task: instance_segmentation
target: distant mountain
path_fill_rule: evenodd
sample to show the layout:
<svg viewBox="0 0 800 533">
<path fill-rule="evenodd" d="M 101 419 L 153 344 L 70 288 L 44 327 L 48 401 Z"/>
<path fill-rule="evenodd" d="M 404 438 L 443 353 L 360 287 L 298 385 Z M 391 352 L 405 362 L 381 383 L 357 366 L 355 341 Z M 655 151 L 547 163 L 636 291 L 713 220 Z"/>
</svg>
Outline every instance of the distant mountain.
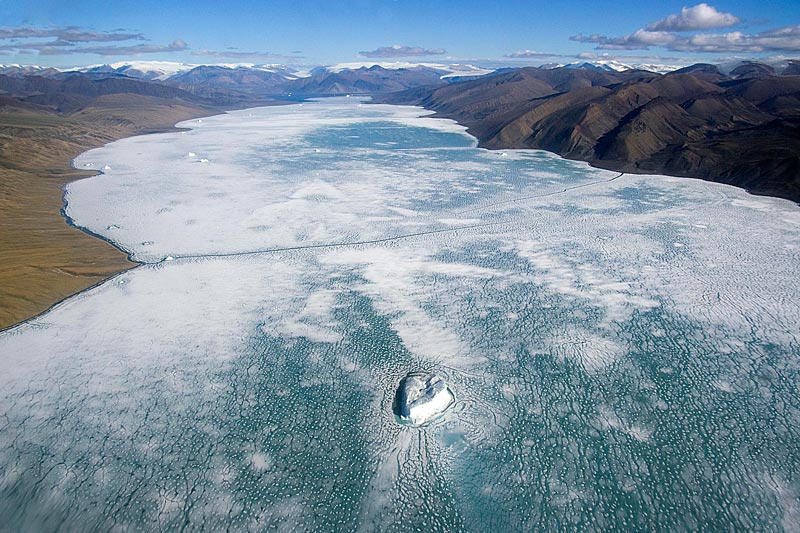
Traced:
<svg viewBox="0 0 800 533">
<path fill-rule="evenodd" d="M 358 62 L 339 63 L 333 65 L 317 67 L 310 72 L 312 73 L 324 71 L 333 72 L 340 72 L 346 70 L 352 71 L 364 68 L 370 68 L 376 66 L 388 70 L 403 70 L 428 69 L 434 70 L 442 73 L 442 78 L 459 77 L 480 76 L 493 73 L 496 69 L 480 67 L 470 64 L 462 64 L 458 63 L 450 64 L 441 63 L 419 62 L 389 61 L 385 62 L 362 61 Z"/>
<path fill-rule="evenodd" d="M 715 65 L 703 63 L 698 63 L 674 71 L 675 74 L 689 74 L 697 78 L 711 83 L 715 83 L 729 79 L 726 75 L 722 73 L 720 69 Z"/>
<path fill-rule="evenodd" d="M 670 65 L 646 63 L 648 64 L 638 63 L 627 63 L 611 60 L 597 60 L 593 61 L 588 61 L 565 64 L 565 68 L 596 70 L 608 72 L 623 72 L 627 70 L 644 70 L 657 73 L 666 73 L 676 70 L 678 67 Z M 539 67 L 551 69 L 559 66 L 551 64 L 551 65 Z"/>
<path fill-rule="evenodd" d="M 754 62 L 745 62 L 738 66 L 730 72 L 730 76 L 737 79 L 748 78 L 756 78 L 774 76 L 775 74 L 775 69 L 771 66 L 766 64 Z"/>
<path fill-rule="evenodd" d="M 188 71 L 179 73 L 170 77 L 166 82 L 187 89 L 192 86 L 203 86 L 228 89 L 249 93 L 269 94 L 282 91 L 289 82 L 298 79 L 290 69 L 279 69 L 267 70 L 243 67 L 199 66 Z"/>
<path fill-rule="evenodd" d="M 88 74 L 74 73 L 64 73 L 64 78 L 50 78 L 36 75 L 22 76 L 11 76 L 0 73 L 0 93 L 17 102 L 17 106 L 25 104 L 48 107 L 60 113 L 72 113 L 88 105 L 96 98 L 111 95 L 131 95 L 151 97 L 197 107 L 220 108 L 230 108 L 262 104 L 265 100 L 238 93 L 220 91 L 212 96 L 193 94 L 177 87 L 155 82 L 116 76 L 97 79 Z"/>
<path fill-rule="evenodd" d="M 187 71 L 198 66 L 189 64 L 164 61 L 137 61 L 133 62 L 120 62 L 109 64 L 97 65 L 76 70 L 90 75 L 95 74 L 116 74 L 139 79 L 148 80 L 156 80 L 163 81 Z"/>
<path fill-rule="evenodd" d="M 486 148 L 537 148 L 552 151 L 568 158 L 588 161 L 597 166 L 627 172 L 665 174 L 700 178 L 740 186 L 756 193 L 779 196 L 800 202 L 800 77 L 765 75 L 751 78 L 746 75 L 763 69 L 741 69 L 739 80 L 722 74 L 715 66 L 700 64 L 662 75 L 639 70 L 615 72 L 604 69 L 570 68 L 543 69 L 528 68 L 443 87 L 407 90 L 380 99 L 385 102 L 420 105 L 465 124 Z"/>
<path fill-rule="evenodd" d="M 452 65 L 448 67 L 436 65 L 401 63 L 390 63 L 361 66 L 357 63 L 318 67 L 304 73 L 281 65 L 261 65 L 243 64 L 221 65 L 195 65 L 155 61 L 97 65 L 76 70 L 63 71 L 38 67 L 0 66 L 0 74 L 16 77 L 35 76 L 44 78 L 66 80 L 76 75 L 95 80 L 123 78 L 150 82 L 177 87 L 195 95 L 214 97 L 222 91 L 231 94 L 262 96 L 281 94 L 330 95 L 354 93 L 361 94 L 391 92 L 424 85 L 443 84 L 478 77 L 493 71 L 468 65 Z"/>
<path fill-rule="evenodd" d="M 15 65 L 0 65 L 0 74 L 12 77 L 38 76 L 47 77 L 58 75 L 62 72 L 57 69 L 48 67 Z"/>
<path fill-rule="evenodd" d="M 427 84 L 440 84 L 477 77 L 494 72 L 473 65 L 393 62 L 374 63 L 368 62 L 345 63 L 315 68 L 305 72 L 279 65 L 236 64 L 214 65 L 198 65 L 153 61 L 91 66 L 80 70 L 85 75 L 96 79 L 121 76 L 158 82 L 179 87 L 194 94 L 210 95 L 221 89 L 258 96 L 286 93 L 336 95 L 334 94 L 390 92 Z M 57 73 L 54 77 L 66 77 L 69 73 Z"/>
<path fill-rule="evenodd" d="M 782 75 L 800 75 L 800 61 L 796 60 L 789 60 L 787 65 L 783 71 L 782 70 Z"/>
<path fill-rule="evenodd" d="M 633 69 L 632 66 L 620 63 L 615 61 L 613 62 L 583 62 L 571 63 L 564 65 L 564 68 L 595 70 L 607 72 L 620 72 Z"/>
<path fill-rule="evenodd" d="M 294 93 L 307 94 L 379 93 L 397 91 L 420 86 L 443 84 L 442 76 L 448 72 L 422 66 L 408 68 L 388 69 L 377 65 L 370 67 L 362 67 L 354 70 L 346 69 L 332 71 L 328 69 L 314 69 L 309 77 L 296 79 L 286 84 L 285 89 Z"/>
</svg>

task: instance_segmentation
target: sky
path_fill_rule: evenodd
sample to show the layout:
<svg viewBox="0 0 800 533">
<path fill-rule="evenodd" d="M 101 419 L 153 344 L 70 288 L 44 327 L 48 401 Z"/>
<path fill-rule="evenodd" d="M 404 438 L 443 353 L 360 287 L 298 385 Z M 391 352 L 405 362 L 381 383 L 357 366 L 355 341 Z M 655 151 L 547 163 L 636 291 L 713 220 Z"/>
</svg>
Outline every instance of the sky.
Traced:
<svg viewBox="0 0 800 533">
<path fill-rule="evenodd" d="M 249 1 L 236 3 L 223 0 L 168 1 L 164 0 L 49 0 L 0 0 L 0 63 L 66 67 L 134 60 L 156 60 L 192 63 L 277 63 L 295 66 L 325 65 L 359 61 L 407 61 L 441 63 L 470 63 L 485 66 L 576 62 L 581 60 L 612 59 L 638 63 L 683 64 L 694 62 L 722 62 L 738 58 L 761 58 L 800 57 L 800 0 L 749 0 L 702 3 L 665 1 L 624 3 L 601 0 L 519 1 L 431 0 Z"/>
</svg>

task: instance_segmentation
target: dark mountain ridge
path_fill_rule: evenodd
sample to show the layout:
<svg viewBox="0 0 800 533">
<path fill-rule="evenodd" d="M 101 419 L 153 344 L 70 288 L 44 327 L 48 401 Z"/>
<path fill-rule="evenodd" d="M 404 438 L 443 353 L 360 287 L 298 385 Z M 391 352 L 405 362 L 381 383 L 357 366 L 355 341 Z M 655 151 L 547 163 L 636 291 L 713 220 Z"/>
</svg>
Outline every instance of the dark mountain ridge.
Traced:
<svg viewBox="0 0 800 533">
<path fill-rule="evenodd" d="M 17 77 L 0 74 L 0 93 L 19 102 L 49 107 L 61 113 L 72 113 L 90 104 L 99 97 L 110 95 L 133 95 L 150 97 L 200 108 L 224 110 L 272 103 L 272 100 L 239 91 L 229 90 L 222 88 L 201 88 L 187 84 L 185 88 L 152 81 L 148 81 L 117 75 L 97 78 L 93 75 L 73 73 L 63 78 L 48 78 L 40 76 L 27 76 Z"/>
<path fill-rule="evenodd" d="M 79 71 L 62 72 L 54 69 L 11 67 L 0 68 L 0 74 L 19 79 L 34 78 L 65 80 L 77 76 L 83 79 L 126 79 L 143 83 L 147 82 L 157 85 L 176 87 L 192 94 L 205 96 L 218 94 L 222 90 L 232 94 L 268 97 L 292 93 L 311 95 L 367 94 L 393 92 L 415 87 L 440 84 L 471 79 L 467 70 L 460 76 L 443 79 L 450 71 L 420 65 L 403 68 L 385 68 L 379 65 L 367 67 L 330 69 L 323 67 L 314 68 L 307 76 L 299 76 L 291 69 L 278 66 L 260 67 L 204 65 L 170 74 L 157 71 L 144 71 L 127 66 L 114 68 L 110 65 L 102 65 Z"/>
</svg>

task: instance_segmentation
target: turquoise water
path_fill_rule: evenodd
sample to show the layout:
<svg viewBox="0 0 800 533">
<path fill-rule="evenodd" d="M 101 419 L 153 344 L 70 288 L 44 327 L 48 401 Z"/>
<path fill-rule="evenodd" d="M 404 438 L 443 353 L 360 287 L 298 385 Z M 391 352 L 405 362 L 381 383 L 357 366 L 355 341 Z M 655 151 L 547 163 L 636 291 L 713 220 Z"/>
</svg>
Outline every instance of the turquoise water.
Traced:
<svg viewBox="0 0 800 533">
<path fill-rule="evenodd" d="M 751 197 L 738 189 L 691 180 L 608 173 L 537 151 L 486 152 L 450 122 L 419 118 L 421 111 L 333 99 L 303 105 L 242 111 L 193 123 L 192 132 L 127 139 L 81 156 L 76 165 L 110 166 L 105 175 L 71 185 L 68 195 L 70 215 L 79 223 L 115 241 L 145 263 L 0 336 L 0 528 L 12 531 L 204 530 L 385 531 L 697 530 L 796 531 L 800 528 L 799 262 L 800 210 L 786 201 Z M 414 370 L 436 371 L 448 380 L 458 400 L 442 419 L 421 429 L 395 423 L 391 405 L 399 379 Z"/>
</svg>

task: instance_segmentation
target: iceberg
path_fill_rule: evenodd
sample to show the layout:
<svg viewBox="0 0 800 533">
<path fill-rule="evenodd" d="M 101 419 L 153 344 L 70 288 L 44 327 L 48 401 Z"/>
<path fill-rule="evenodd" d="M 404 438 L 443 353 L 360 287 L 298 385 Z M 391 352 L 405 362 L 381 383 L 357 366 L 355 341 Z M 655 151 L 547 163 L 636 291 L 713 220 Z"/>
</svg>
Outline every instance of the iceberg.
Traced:
<svg viewBox="0 0 800 533">
<path fill-rule="evenodd" d="M 420 426 L 437 418 L 453 404 L 455 400 L 454 396 L 447 384 L 441 377 L 433 373 L 413 372 L 402 379 L 395 397 L 395 404 L 394 408 L 395 414 L 401 423 L 412 426 Z"/>
</svg>

